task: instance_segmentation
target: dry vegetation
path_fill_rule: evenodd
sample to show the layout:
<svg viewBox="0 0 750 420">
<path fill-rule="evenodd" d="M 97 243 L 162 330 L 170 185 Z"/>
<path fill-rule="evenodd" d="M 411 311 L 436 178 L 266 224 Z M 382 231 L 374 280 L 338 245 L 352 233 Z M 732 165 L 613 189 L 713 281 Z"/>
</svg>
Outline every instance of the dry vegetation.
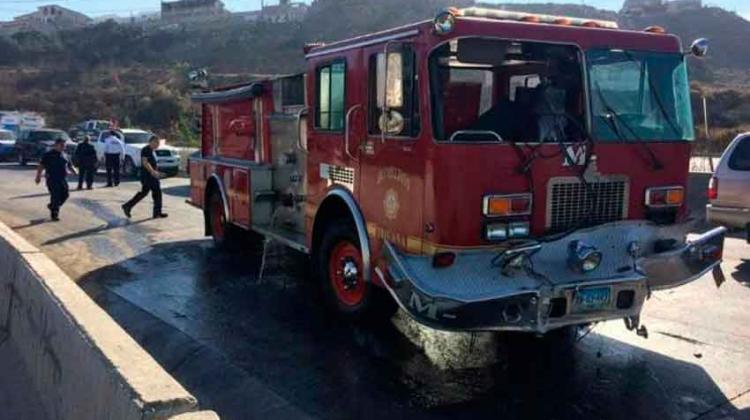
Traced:
<svg viewBox="0 0 750 420">
<path fill-rule="evenodd" d="M 473 0 L 380 0 L 374 4 L 367 0 L 317 0 L 304 24 L 253 24 L 229 19 L 201 25 L 158 28 L 122 26 L 110 21 L 80 30 L 48 35 L 37 33 L 22 33 L 0 37 L 0 109 L 27 109 L 45 113 L 51 125 L 66 128 L 77 121 L 89 117 L 117 119 L 125 125 L 135 125 L 152 129 L 175 140 L 194 141 L 188 122 L 193 118 L 185 76 L 190 68 L 206 67 L 212 75 L 212 84 L 245 80 L 258 73 L 289 73 L 301 70 L 304 64 L 301 49 L 306 42 L 336 40 L 420 20 L 449 5 L 467 6 Z M 745 40 L 750 38 L 750 23 L 732 13 L 710 7 L 700 12 L 621 19 L 621 27 L 639 28 L 658 23 L 680 36 L 685 44 L 699 36 L 708 36 L 712 42 L 711 58 L 703 62 L 691 61 L 696 124 L 701 141 L 696 144 L 696 150 L 707 152 L 718 151 L 735 133 L 750 128 L 750 93 L 746 88 L 749 78 L 750 54 L 744 53 Z M 618 19 L 615 13 L 580 5 L 514 4 L 507 7 L 534 12 L 574 15 L 602 19 Z M 713 141 L 703 139 L 702 95 L 708 98 Z"/>
</svg>

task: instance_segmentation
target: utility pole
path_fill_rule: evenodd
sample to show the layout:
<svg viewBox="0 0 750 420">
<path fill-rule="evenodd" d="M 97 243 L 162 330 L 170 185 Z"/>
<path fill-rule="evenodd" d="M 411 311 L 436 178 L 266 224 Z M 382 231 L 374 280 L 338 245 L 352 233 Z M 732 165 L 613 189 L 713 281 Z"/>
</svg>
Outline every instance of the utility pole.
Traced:
<svg viewBox="0 0 750 420">
<path fill-rule="evenodd" d="M 705 137 L 708 145 L 710 145 L 711 142 L 708 115 L 708 110 L 707 99 L 705 95 L 702 95 L 703 109 L 704 119 Z M 713 174 L 714 170 L 713 157 L 709 150 L 709 164 L 710 170 Z"/>
</svg>

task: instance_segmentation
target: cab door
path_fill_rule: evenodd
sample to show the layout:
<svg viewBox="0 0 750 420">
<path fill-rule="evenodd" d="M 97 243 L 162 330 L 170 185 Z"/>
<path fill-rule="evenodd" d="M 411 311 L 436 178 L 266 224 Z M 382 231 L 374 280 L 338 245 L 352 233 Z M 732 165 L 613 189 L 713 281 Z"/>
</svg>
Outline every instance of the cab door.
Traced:
<svg viewBox="0 0 750 420">
<path fill-rule="evenodd" d="M 312 105 L 312 109 L 307 141 L 308 193 L 311 206 L 317 206 L 331 188 L 343 188 L 359 200 L 361 193 L 357 183 L 362 176 L 359 170 L 359 154 L 358 145 L 363 139 L 363 106 L 364 84 L 360 76 L 363 71 L 359 68 L 361 50 L 352 50 L 343 55 L 326 56 L 312 62 L 311 70 L 308 74 L 312 89 L 309 93 Z"/>
<path fill-rule="evenodd" d="M 422 253 L 422 238 L 424 230 L 422 216 L 424 189 L 424 152 L 418 140 L 421 129 L 420 124 L 415 55 L 412 45 L 387 43 L 363 50 L 361 67 L 366 81 L 362 87 L 363 103 L 360 124 L 363 139 L 355 139 L 358 156 L 359 173 L 358 182 L 359 199 L 376 256 L 383 240 L 387 240 L 407 252 Z"/>
</svg>

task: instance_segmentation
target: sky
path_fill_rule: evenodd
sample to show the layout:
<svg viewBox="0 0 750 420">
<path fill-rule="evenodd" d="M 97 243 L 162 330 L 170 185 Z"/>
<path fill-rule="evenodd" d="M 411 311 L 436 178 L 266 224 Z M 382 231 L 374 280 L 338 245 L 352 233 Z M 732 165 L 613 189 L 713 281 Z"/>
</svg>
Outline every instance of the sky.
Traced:
<svg viewBox="0 0 750 420">
<path fill-rule="evenodd" d="M 0 20 L 11 20 L 14 16 L 34 11 L 38 6 L 50 4 L 58 4 L 65 7 L 82 12 L 93 17 L 113 14 L 127 16 L 144 12 L 157 12 L 160 7 L 160 0 L 128 0 L 124 1 L 102 0 L 0 0 Z M 514 3 L 545 2 L 562 3 L 581 3 L 604 9 L 619 10 L 624 0 L 485 0 L 491 2 Z M 746 17 L 750 17 L 750 0 L 703 0 L 707 5 L 718 6 L 738 13 Z M 261 0 L 223 0 L 230 11 L 239 11 L 256 10 L 260 8 Z M 265 0 L 270 3 L 278 0 Z M 312 0 L 305 0 L 309 3 Z"/>
</svg>

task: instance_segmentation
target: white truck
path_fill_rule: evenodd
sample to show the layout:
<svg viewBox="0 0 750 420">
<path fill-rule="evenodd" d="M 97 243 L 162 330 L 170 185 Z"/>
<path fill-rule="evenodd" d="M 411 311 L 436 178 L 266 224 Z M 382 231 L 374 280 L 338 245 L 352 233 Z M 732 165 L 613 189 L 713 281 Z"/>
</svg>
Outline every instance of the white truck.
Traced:
<svg viewBox="0 0 750 420">
<path fill-rule="evenodd" d="M 134 128 L 123 129 L 115 130 L 118 136 L 123 142 L 125 146 L 125 155 L 121 166 L 123 175 L 134 177 L 138 175 L 142 164 L 140 155 L 142 148 L 146 146 L 151 138 L 156 135 L 151 132 Z M 166 145 L 162 142 L 161 146 L 155 151 L 155 155 L 159 171 L 171 176 L 175 176 L 179 171 L 181 159 L 177 148 Z M 97 153 L 97 157 L 100 167 L 104 167 L 104 153 L 105 139 L 110 135 L 110 131 L 105 130 L 100 133 L 94 144 Z"/>
</svg>

